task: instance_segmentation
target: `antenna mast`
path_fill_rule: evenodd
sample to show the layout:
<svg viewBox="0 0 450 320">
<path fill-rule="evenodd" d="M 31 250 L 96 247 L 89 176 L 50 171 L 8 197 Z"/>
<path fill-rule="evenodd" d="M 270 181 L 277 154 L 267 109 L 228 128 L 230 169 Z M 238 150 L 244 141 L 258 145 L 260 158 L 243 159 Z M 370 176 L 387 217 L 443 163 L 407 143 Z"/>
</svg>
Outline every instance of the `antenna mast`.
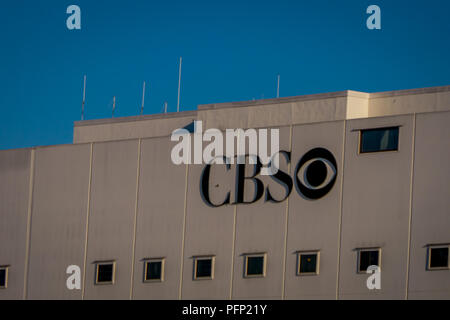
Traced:
<svg viewBox="0 0 450 320">
<path fill-rule="evenodd" d="M 85 99 L 86 83 L 86 75 L 84 75 L 83 93 L 82 107 L 81 116 L 81 120 L 84 120 L 84 113 L 85 103 Z"/>
<path fill-rule="evenodd" d="M 145 92 L 145 87 L 146 83 L 144 80 L 143 85 L 142 101 L 142 103 L 140 113 L 140 115 L 143 115 L 144 106 Z"/>
<path fill-rule="evenodd" d="M 181 79 L 182 63 L 182 57 L 180 57 L 179 68 L 178 91 L 177 108 L 177 112 L 179 112 L 180 100 L 180 91 Z"/>
<path fill-rule="evenodd" d="M 112 115 L 113 118 L 114 116 L 115 108 L 116 98 L 114 95 L 113 100 Z"/>
<path fill-rule="evenodd" d="M 280 75 L 278 75 L 277 78 L 277 98 L 279 98 L 280 81 Z"/>
</svg>

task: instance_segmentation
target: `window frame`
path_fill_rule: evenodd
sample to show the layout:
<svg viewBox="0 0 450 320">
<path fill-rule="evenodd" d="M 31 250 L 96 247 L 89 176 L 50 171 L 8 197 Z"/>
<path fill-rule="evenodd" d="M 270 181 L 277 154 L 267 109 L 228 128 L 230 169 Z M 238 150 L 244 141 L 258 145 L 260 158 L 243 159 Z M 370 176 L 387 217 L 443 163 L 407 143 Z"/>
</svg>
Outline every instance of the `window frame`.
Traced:
<svg viewBox="0 0 450 320">
<path fill-rule="evenodd" d="M 215 255 L 205 255 L 201 256 L 195 256 L 193 257 L 194 261 L 193 276 L 193 280 L 197 281 L 202 280 L 213 280 L 214 278 L 215 264 Z M 211 260 L 211 275 L 209 276 L 197 276 L 197 269 L 198 261 L 201 260 Z"/>
<path fill-rule="evenodd" d="M 433 245 L 428 245 L 427 248 L 427 261 L 426 266 L 427 266 L 426 270 L 429 271 L 435 271 L 446 270 L 450 270 L 450 244 L 437 244 Z M 448 248 L 448 255 L 449 253 L 447 260 L 447 267 L 431 267 L 431 250 L 434 249 L 439 249 L 441 248 Z"/>
<path fill-rule="evenodd" d="M 358 248 L 357 251 L 358 251 L 357 256 L 358 256 L 357 261 L 357 274 L 367 274 L 367 270 L 363 270 L 363 271 L 360 270 L 361 258 L 361 253 L 364 252 L 374 251 L 378 251 L 378 264 L 379 270 L 381 270 L 382 258 L 382 251 L 381 247 L 375 247 L 371 248 Z"/>
<path fill-rule="evenodd" d="M 112 260 L 108 261 L 103 261 L 95 262 L 96 268 L 95 276 L 95 280 L 94 284 L 97 285 L 113 285 L 115 284 L 116 272 L 116 261 Z M 113 267 L 112 274 L 112 280 L 110 281 L 101 281 L 103 282 L 98 281 L 99 271 L 99 267 L 102 265 L 110 265 L 111 263 Z"/>
<path fill-rule="evenodd" d="M 314 276 L 319 275 L 320 271 L 320 250 L 310 250 L 308 251 L 297 251 L 297 262 L 296 275 L 299 276 Z M 316 268 L 315 272 L 301 272 L 301 256 L 306 255 L 311 255 L 313 254 L 317 255 L 316 256 Z"/>
<path fill-rule="evenodd" d="M 352 130 L 355 131 L 359 131 L 358 146 L 358 155 L 375 154 L 379 153 L 392 152 L 399 152 L 400 148 L 400 131 L 401 125 L 395 125 L 393 126 L 381 127 L 362 129 Z M 389 130 L 390 129 L 396 129 L 398 130 L 398 134 L 397 149 L 393 149 L 374 151 L 370 151 L 362 152 L 362 145 L 363 133 L 369 131 L 385 130 Z"/>
<path fill-rule="evenodd" d="M 146 283 L 163 282 L 164 280 L 165 259 L 164 257 L 163 257 L 159 257 L 161 258 L 150 258 L 144 259 L 144 275 L 143 282 Z M 153 263 L 151 262 L 161 262 L 161 271 L 160 278 L 158 279 L 147 279 L 147 267 L 149 263 Z"/>
<path fill-rule="evenodd" d="M 5 270 L 5 282 L 4 286 L 0 286 L 0 290 L 3 289 L 7 289 L 8 287 L 8 279 L 9 267 L 11 266 L 7 265 L 4 265 L 0 266 L 1 271 L 2 270 Z"/>
<path fill-rule="evenodd" d="M 265 278 L 266 276 L 267 262 L 267 253 L 263 252 L 261 253 L 252 253 L 244 254 L 244 278 Z M 249 275 L 248 272 L 248 259 L 254 257 L 262 257 L 263 259 L 263 273 L 261 274 L 253 275 Z"/>
</svg>

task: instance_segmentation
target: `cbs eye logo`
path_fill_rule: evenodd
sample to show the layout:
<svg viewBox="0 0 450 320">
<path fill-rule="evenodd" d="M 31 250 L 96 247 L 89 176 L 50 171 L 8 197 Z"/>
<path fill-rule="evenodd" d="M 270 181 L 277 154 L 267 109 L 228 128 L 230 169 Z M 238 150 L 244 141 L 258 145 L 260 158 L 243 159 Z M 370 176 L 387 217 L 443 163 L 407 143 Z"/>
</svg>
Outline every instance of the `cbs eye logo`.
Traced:
<svg viewBox="0 0 450 320">
<path fill-rule="evenodd" d="M 299 161 L 295 173 L 296 185 L 299 192 L 305 197 L 313 200 L 318 199 L 324 196 L 333 188 L 337 175 L 337 164 L 335 159 L 331 152 L 323 148 L 316 148 L 307 152 Z"/>
</svg>

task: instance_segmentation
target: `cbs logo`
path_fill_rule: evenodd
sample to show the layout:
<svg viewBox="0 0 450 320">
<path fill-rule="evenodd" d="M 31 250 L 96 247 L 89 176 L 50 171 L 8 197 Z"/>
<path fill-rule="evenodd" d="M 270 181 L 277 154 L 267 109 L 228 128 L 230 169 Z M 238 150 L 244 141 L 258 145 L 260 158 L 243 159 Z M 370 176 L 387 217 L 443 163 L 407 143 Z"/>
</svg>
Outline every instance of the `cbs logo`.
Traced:
<svg viewBox="0 0 450 320">
<path fill-rule="evenodd" d="M 295 188 L 299 195 L 308 200 L 316 200 L 322 198 L 331 191 L 336 181 L 338 172 L 336 159 L 331 152 L 324 148 L 319 147 L 310 150 L 304 154 L 296 164 L 293 177 L 279 168 L 277 173 L 270 177 L 285 188 L 285 195 L 280 198 L 274 197 L 268 185 L 265 189 L 263 182 L 258 177 L 262 167 L 261 161 L 258 157 L 252 175 L 246 177 L 245 170 L 246 164 L 236 164 L 236 170 L 235 187 L 234 191 L 235 197 L 234 202 L 231 202 L 231 190 L 227 192 L 222 202 L 212 203 L 210 196 L 210 177 L 213 164 L 208 164 L 204 167 L 200 181 L 200 191 L 203 201 L 208 205 L 212 207 L 218 207 L 228 204 L 250 204 L 256 202 L 265 195 L 265 201 L 274 202 L 281 202 L 289 197 L 295 184 Z M 253 198 L 249 201 L 245 201 L 245 191 L 244 185 L 246 181 L 253 181 L 255 188 Z M 279 154 L 283 156 L 288 164 L 291 162 L 291 152 L 285 151 L 280 151 Z M 231 170 L 231 164 L 225 164 L 226 170 Z M 218 180 L 213 183 L 217 184 Z"/>
</svg>

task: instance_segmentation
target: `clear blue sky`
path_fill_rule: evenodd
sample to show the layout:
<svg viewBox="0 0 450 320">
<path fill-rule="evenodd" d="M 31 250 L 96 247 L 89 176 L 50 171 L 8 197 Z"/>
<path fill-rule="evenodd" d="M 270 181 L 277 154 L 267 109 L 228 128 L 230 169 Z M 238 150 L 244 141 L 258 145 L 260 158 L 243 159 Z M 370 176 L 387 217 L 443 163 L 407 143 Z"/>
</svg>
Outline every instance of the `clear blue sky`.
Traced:
<svg viewBox="0 0 450 320">
<path fill-rule="evenodd" d="M 116 116 L 138 115 L 143 81 L 147 82 L 145 114 L 161 113 L 164 101 L 168 101 L 169 111 L 176 111 L 179 57 L 183 56 L 181 110 L 194 110 L 198 104 L 268 98 L 276 96 L 276 75 L 281 74 L 281 97 L 352 89 L 369 92 L 446 85 L 450 85 L 450 0 L 409 1 L 403 0 L 322 0 L 222 1 L 210 0 L 158 1 L 150 0 L 106 1 L 94 0 L 48 1 L 1 0 L 0 11 L 1 48 L 0 53 L 0 149 L 5 149 L 54 144 L 71 143 L 73 122 L 80 119 L 83 74 L 87 75 L 86 119 L 110 118 L 112 97 L 117 96 Z M 382 30 L 367 30 L 365 9 L 373 3 L 381 7 Z M 66 26 L 66 9 L 71 3 L 81 7 L 81 30 L 69 31 Z"/>
</svg>

